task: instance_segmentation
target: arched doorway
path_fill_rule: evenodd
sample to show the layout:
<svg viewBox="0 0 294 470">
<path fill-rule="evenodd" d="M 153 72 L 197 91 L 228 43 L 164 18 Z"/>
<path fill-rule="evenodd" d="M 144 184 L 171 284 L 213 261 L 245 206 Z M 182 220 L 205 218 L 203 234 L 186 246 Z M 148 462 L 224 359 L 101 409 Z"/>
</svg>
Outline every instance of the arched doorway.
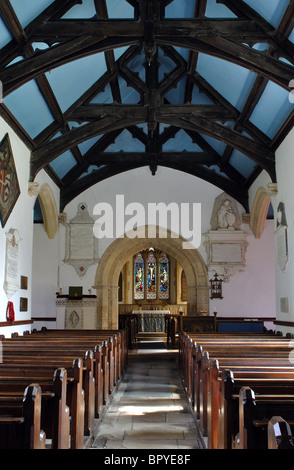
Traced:
<svg viewBox="0 0 294 470">
<path fill-rule="evenodd" d="M 119 278 L 121 270 L 128 258 L 139 251 L 146 249 L 152 246 L 169 254 L 175 258 L 183 268 L 186 274 L 187 286 L 187 314 L 190 316 L 195 316 L 202 310 L 208 311 L 209 297 L 209 288 L 207 268 L 201 255 L 196 249 L 188 250 L 182 248 L 183 238 L 179 237 L 175 238 L 174 234 L 164 231 L 164 237 L 159 227 L 156 227 L 156 238 L 143 238 L 146 227 L 142 227 L 136 238 L 128 238 L 127 234 L 122 238 L 116 239 L 104 253 L 100 261 L 96 272 L 95 281 L 95 288 L 97 292 L 97 327 L 104 329 L 118 327 L 118 290 Z M 140 239 L 140 233 L 143 235 Z"/>
</svg>

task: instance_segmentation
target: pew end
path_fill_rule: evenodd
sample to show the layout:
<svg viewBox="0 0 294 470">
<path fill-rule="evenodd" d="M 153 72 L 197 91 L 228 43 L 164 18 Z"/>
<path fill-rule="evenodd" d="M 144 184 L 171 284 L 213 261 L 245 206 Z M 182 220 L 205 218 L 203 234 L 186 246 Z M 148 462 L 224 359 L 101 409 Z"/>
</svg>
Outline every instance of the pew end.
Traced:
<svg viewBox="0 0 294 470">
<path fill-rule="evenodd" d="M 46 434 L 41 428 L 41 387 L 37 384 L 32 384 L 25 388 L 22 406 L 16 404 L 13 412 L 11 406 L 10 410 L 12 413 L 11 415 L 0 416 L 0 448 L 12 450 L 21 449 L 46 449 Z M 19 416 L 15 416 L 15 415 L 19 409 Z"/>
<path fill-rule="evenodd" d="M 294 449 L 294 441 L 289 423 L 279 416 L 273 416 L 270 420 L 268 424 L 268 449 Z"/>
</svg>

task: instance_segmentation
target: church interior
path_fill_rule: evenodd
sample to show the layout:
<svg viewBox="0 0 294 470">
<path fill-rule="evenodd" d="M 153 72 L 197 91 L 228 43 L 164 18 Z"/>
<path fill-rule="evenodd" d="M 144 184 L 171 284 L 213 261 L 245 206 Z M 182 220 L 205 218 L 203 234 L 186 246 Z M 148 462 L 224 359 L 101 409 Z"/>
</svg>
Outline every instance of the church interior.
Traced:
<svg viewBox="0 0 294 470">
<path fill-rule="evenodd" d="M 0 5 L 0 303 L 0 448 L 112 448 L 211 449 L 294 448 L 294 389 L 293 345 L 294 323 L 294 200 L 293 193 L 294 155 L 294 2 L 290 0 L 1 0 Z M 246 403 L 253 418 L 245 422 L 245 410 L 237 402 Z M 146 401 L 155 400 L 157 412 L 146 411 Z M 140 405 L 130 407 L 132 398 Z M 143 387 L 137 398 L 138 382 Z"/>
</svg>

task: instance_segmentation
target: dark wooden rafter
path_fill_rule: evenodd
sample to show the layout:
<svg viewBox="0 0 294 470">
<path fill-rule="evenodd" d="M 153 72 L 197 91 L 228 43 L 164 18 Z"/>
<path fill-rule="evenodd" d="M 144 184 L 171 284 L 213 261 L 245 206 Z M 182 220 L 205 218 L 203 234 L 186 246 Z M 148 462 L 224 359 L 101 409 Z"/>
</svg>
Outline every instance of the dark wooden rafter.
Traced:
<svg viewBox="0 0 294 470">
<path fill-rule="evenodd" d="M 278 60 L 236 42 L 237 37 L 246 37 L 257 42 L 269 42 L 274 33 L 261 31 L 251 20 L 209 20 L 204 18 L 192 20 L 148 20 L 143 21 L 125 20 L 61 20 L 53 22 L 48 22 L 37 27 L 28 38 L 28 42 L 37 41 L 52 41 L 59 42 L 59 44 L 34 54 L 31 58 L 0 69 L 0 77 L 4 85 L 4 92 L 9 93 L 23 84 L 48 70 L 93 53 L 109 51 L 117 47 L 134 44 L 139 44 L 146 37 L 146 28 L 153 28 L 154 38 L 157 44 L 177 45 L 196 52 L 201 52 L 223 58 L 236 64 L 253 70 L 287 89 L 292 76 L 292 67 Z"/>
<path fill-rule="evenodd" d="M 105 52 L 105 59 L 107 67 L 110 73 L 114 72 L 114 76 L 110 82 L 111 92 L 112 90 L 113 101 L 120 103 L 121 99 L 120 88 L 118 82 L 118 78 L 116 73 L 116 65 L 115 58 L 113 49 Z M 98 17 L 103 18 L 108 18 L 108 13 L 107 9 L 106 0 L 96 0 L 94 1 L 96 12 Z"/>
<path fill-rule="evenodd" d="M 248 194 L 239 184 L 234 181 L 222 176 L 216 172 L 212 172 L 201 164 L 202 162 L 200 154 L 193 154 L 196 163 L 192 164 L 188 156 L 186 158 L 185 166 L 182 165 L 181 159 L 185 159 L 182 153 L 173 155 L 169 153 L 162 153 L 157 160 L 157 164 L 184 172 L 203 179 L 219 187 L 229 194 L 242 204 L 244 208 L 248 208 Z M 61 194 L 61 210 L 75 197 L 82 191 L 84 191 L 96 183 L 121 172 L 141 167 L 146 165 L 146 154 L 126 154 L 121 155 L 120 166 L 112 164 L 108 165 L 96 172 L 90 174 L 72 182 L 64 188 Z M 108 156 L 115 159 L 119 158 L 118 154 Z M 105 153 L 102 157 L 106 160 Z M 212 161 L 209 153 L 208 158 Z M 196 159 L 201 159 L 196 162 Z M 125 155 L 127 158 L 123 159 Z"/>
<path fill-rule="evenodd" d="M 31 180 L 44 167 L 61 187 L 62 206 L 84 188 L 122 171 L 148 165 L 154 175 L 158 165 L 171 167 L 197 176 L 216 184 L 246 206 L 248 187 L 262 168 L 268 172 L 272 180 L 276 181 L 274 149 L 294 124 L 294 112 L 288 119 L 272 141 L 250 122 L 250 117 L 269 80 L 290 91 L 289 83 L 293 76 L 293 66 L 278 59 L 282 57 L 294 64 L 294 46 L 287 38 L 294 25 L 294 2 L 291 1 L 277 30 L 241 0 L 216 0 L 231 10 L 238 18 L 230 19 L 213 19 L 204 17 L 208 0 L 196 0 L 193 19 L 165 19 L 165 7 L 174 0 L 126 0 L 134 9 L 134 19 L 108 19 L 106 0 L 93 0 L 97 15 L 89 20 L 66 20 L 61 17 L 81 0 L 56 0 L 26 27 L 22 28 L 8 0 L 0 2 L 0 14 L 14 39 L 1 50 L 0 63 L 0 78 L 6 96 L 30 80 L 35 80 L 55 120 L 34 139 L 22 132 L 32 151 L 31 162 Z M 104 53 L 107 72 L 66 111 L 62 112 L 45 76 L 47 71 L 72 61 L 100 52 Z M 211 55 L 249 69 L 257 74 L 255 83 L 242 111 L 237 110 L 196 72 L 199 53 Z M 202 152 L 173 152 L 168 156 L 161 148 L 181 128 L 201 147 Z M 145 146 L 145 152 L 106 152 L 107 147 L 126 129 Z M 49 162 L 70 148 L 78 164 L 60 180 L 53 172 Z M 234 149 L 238 149 L 255 162 L 252 172 L 246 179 L 229 164 Z M 119 81 L 120 77 L 140 95 L 137 105 L 122 105 Z M 174 68 L 159 82 L 158 75 L 159 66 L 158 46 L 175 63 Z M 184 101 L 182 105 L 171 105 L 166 98 L 167 93 L 178 85 L 185 78 Z M 129 67 L 130 60 L 143 52 L 145 56 L 145 81 Z M 112 93 L 113 105 L 92 104 L 92 99 L 109 85 Z M 209 97 L 213 104 L 204 106 L 191 104 L 194 86 Z M 226 143 L 225 151 L 221 156 L 204 140 L 201 133 Z M 93 137 L 100 137 L 90 150 L 82 155 L 77 145 Z M 5 106 L 0 104 L 0 114 L 10 122 L 14 120 Z M 259 52 L 251 47 L 260 42 L 269 44 L 267 52 Z M 114 48 L 128 46 L 127 51 L 115 61 Z M 33 42 L 45 42 L 49 46 L 46 50 L 34 51 Z M 177 52 L 177 47 L 190 50 L 187 61 Z M 147 123 L 148 135 L 137 125 Z M 159 132 L 159 123 L 168 125 L 164 132 Z M 24 56 L 23 60 L 9 65 L 17 56 Z M 80 125 L 70 129 L 69 123 L 74 121 Z M 94 172 L 86 174 L 93 164 Z M 228 127 L 227 121 L 234 123 Z M 214 172 L 215 165 L 220 169 Z"/>
<path fill-rule="evenodd" d="M 256 136 L 257 129 L 254 127 L 254 133 L 249 119 L 256 105 L 265 89 L 269 79 L 261 75 L 257 77 L 241 113 L 235 128 L 236 131 L 241 126 L 250 134 Z M 262 28 L 268 30 L 272 26 L 247 5 L 240 1 L 222 0 L 217 0 L 217 3 L 222 3 L 232 10 L 239 18 L 244 18 L 252 20 Z M 288 36 L 292 29 L 294 24 L 294 2 L 290 2 L 282 20 L 278 28 L 273 35 L 273 41 L 279 45 L 284 45 L 287 40 Z M 225 151 L 223 158 L 224 162 L 228 162 L 234 150 L 233 147 L 228 146 Z M 247 186 L 251 185 L 253 173 L 259 173 L 259 167 L 255 167 L 252 173 L 247 180 Z M 277 51 L 275 47 L 270 46 L 267 54 L 277 57 Z M 258 138 L 267 142 L 270 148 L 273 148 L 269 139 L 259 133 Z M 278 53 L 282 50 L 278 48 Z M 293 53 L 291 59 L 293 62 Z M 273 138 L 274 142 L 277 138 Z"/>
</svg>

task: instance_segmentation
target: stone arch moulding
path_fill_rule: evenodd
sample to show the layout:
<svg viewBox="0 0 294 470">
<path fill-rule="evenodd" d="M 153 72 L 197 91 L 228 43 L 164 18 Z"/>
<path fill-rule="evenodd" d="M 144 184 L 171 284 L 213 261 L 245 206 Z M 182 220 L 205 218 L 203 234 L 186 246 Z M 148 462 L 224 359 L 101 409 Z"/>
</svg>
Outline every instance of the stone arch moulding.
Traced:
<svg viewBox="0 0 294 470">
<path fill-rule="evenodd" d="M 43 222 L 45 231 L 49 239 L 54 239 L 56 233 L 58 228 L 58 213 L 55 199 L 51 188 L 48 183 L 44 183 L 41 187 L 39 191 L 38 196 L 43 218 Z"/>
<path fill-rule="evenodd" d="M 259 187 L 256 193 L 251 213 L 250 220 L 250 227 L 254 234 L 255 238 L 259 239 L 262 234 L 264 229 L 268 211 L 271 200 L 268 192 L 265 187 Z"/>
<path fill-rule="evenodd" d="M 142 233 L 137 238 L 128 238 L 127 234 L 122 238 L 116 239 L 106 250 L 102 256 L 97 268 L 94 287 L 97 292 L 97 328 L 106 329 L 114 329 L 118 327 L 118 281 L 121 270 L 129 257 L 142 250 L 151 246 L 165 252 L 175 258 L 183 268 L 186 274 L 187 280 L 187 314 L 190 316 L 195 316 L 201 311 L 208 311 L 209 303 L 209 287 L 207 266 L 197 249 L 183 249 L 182 244 L 185 240 L 181 237 L 176 238 L 169 232 L 164 232 L 167 236 L 161 238 L 160 228 L 156 227 L 156 237 L 152 238 L 144 237 L 143 234 L 147 233 L 146 227 L 141 227 Z"/>
</svg>

